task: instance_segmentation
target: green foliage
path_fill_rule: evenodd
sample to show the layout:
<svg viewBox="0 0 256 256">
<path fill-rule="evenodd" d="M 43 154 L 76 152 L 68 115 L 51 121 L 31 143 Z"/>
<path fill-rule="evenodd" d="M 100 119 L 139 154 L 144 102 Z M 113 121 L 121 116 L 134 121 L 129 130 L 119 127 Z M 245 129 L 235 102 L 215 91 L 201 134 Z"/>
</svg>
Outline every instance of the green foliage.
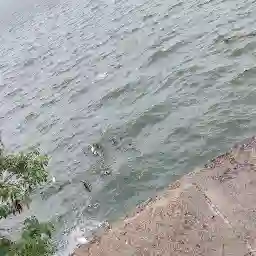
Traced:
<svg viewBox="0 0 256 256">
<path fill-rule="evenodd" d="M 9 253 L 10 256 L 46 256 L 54 254 L 54 248 L 51 242 L 51 235 L 53 230 L 53 226 L 48 223 L 41 223 L 34 217 L 30 217 L 32 218 L 25 220 L 22 236 L 20 240 L 10 246 Z"/>
<path fill-rule="evenodd" d="M 24 207 L 29 205 L 30 201 L 30 194 L 37 186 L 41 185 L 47 181 L 48 175 L 46 168 L 48 164 L 48 157 L 40 154 L 38 150 L 34 150 L 28 153 L 22 152 L 15 154 L 7 154 L 0 139 L 1 146 L 0 149 L 0 220 L 6 218 L 12 214 L 19 214 L 23 211 Z M 0 255 L 21 256 L 43 256 L 53 255 L 54 249 L 51 243 L 51 234 L 53 230 L 53 226 L 48 223 L 40 223 L 35 217 L 31 217 L 24 222 L 23 232 L 19 241 L 13 242 L 5 238 L 0 236 Z"/>
<path fill-rule="evenodd" d="M 17 154 L 5 154 L 4 150 L 1 150 L 0 155 L 0 198 L 1 202 L 0 209 L 0 219 L 5 218 L 10 214 L 20 213 L 24 204 L 28 204 L 29 200 L 29 196 L 32 190 L 37 186 L 42 184 L 47 181 L 48 174 L 45 169 L 48 163 L 48 157 L 40 155 L 39 151 L 35 150 L 31 152 L 27 153 L 22 152 Z"/>
</svg>

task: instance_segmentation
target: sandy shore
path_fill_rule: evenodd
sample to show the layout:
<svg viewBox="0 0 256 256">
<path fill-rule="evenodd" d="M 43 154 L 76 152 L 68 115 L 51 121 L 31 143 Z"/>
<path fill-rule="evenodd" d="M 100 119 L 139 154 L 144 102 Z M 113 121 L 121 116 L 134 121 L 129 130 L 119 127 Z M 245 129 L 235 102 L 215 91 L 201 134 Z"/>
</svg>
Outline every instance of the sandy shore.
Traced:
<svg viewBox="0 0 256 256">
<path fill-rule="evenodd" d="M 173 184 L 161 195 L 148 201 L 136 209 L 134 213 L 105 230 L 101 235 L 97 236 L 88 244 L 79 248 L 74 252 L 74 256 L 133 255 L 167 255 L 180 256 L 184 255 L 227 256 L 243 256 L 256 255 L 256 152 L 256 138 L 251 138 L 236 146 L 227 153 L 213 159 L 201 170 L 197 170 L 185 176 Z"/>
</svg>

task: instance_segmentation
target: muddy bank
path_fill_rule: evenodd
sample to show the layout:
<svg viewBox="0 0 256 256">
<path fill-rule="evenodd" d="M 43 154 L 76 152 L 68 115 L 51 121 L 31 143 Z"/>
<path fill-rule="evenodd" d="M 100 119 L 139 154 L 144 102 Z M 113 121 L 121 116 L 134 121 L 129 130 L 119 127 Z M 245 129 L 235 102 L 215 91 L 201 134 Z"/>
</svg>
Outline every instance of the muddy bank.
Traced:
<svg viewBox="0 0 256 256">
<path fill-rule="evenodd" d="M 88 244 L 76 250 L 74 255 L 78 256 L 97 255 L 191 255 L 240 255 L 255 255 L 256 215 L 256 143 L 255 138 L 251 138 L 238 145 L 236 145 L 228 152 L 211 160 L 203 169 L 192 172 L 173 184 L 161 195 L 137 208 L 135 212 L 106 230 L 103 234 L 97 236 Z"/>
</svg>

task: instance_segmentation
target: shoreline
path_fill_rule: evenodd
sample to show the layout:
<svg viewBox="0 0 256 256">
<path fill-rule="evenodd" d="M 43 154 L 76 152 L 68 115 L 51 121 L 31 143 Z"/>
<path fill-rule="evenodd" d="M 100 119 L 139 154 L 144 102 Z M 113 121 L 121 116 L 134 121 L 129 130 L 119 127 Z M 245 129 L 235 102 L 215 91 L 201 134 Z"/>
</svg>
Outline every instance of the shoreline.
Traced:
<svg viewBox="0 0 256 256">
<path fill-rule="evenodd" d="M 182 177 L 157 196 L 149 199 L 124 218 L 114 223 L 112 227 L 106 224 L 105 229 L 100 230 L 88 244 L 81 246 L 74 251 L 73 256 L 106 255 L 205 255 L 235 255 L 239 256 L 248 255 L 255 255 L 256 242 L 254 238 L 256 233 L 256 139 L 255 136 L 235 146 L 228 152 L 213 159 L 201 169 L 196 170 Z"/>
</svg>

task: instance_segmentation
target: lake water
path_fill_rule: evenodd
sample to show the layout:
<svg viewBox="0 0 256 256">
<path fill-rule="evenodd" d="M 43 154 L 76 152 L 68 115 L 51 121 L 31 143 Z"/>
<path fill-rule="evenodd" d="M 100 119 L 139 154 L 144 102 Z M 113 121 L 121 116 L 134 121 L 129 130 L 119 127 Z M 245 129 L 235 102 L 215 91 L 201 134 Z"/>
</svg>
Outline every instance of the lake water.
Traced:
<svg viewBox="0 0 256 256">
<path fill-rule="evenodd" d="M 227 150 L 233 143 L 256 133 L 256 86 L 256 1 L 213 0 L 209 1 L 123 0 L 75 0 L 71 1 L 59 0 L 46 1 L 32 0 L 0 0 L 0 126 L 4 143 L 11 150 L 20 150 L 34 145 L 38 146 L 51 157 L 49 171 L 56 179 L 56 183 L 47 185 L 34 193 L 31 208 L 21 216 L 12 218 L 7 225 L 12 228 L 10 232 L 18 227 L 25 216 L 33 213 L 42 220 L 52 220 L 55 224 L 58 255 L 67 255 L 76 245 L 78 236 L 87 236 L 105 220 L 113 221 L 129 212 L 138 204 L 162 190 L 170 183 L 186 173 L 203 164 L 210 158 Z M 104 157 L 93 156 L 88 149 L 88 145 L 95 142 L 101 143 L 105 152 Z M 92 193 L 87 192 L 80 180 L 86 180 L 92 184 Z"/>
</svg>

